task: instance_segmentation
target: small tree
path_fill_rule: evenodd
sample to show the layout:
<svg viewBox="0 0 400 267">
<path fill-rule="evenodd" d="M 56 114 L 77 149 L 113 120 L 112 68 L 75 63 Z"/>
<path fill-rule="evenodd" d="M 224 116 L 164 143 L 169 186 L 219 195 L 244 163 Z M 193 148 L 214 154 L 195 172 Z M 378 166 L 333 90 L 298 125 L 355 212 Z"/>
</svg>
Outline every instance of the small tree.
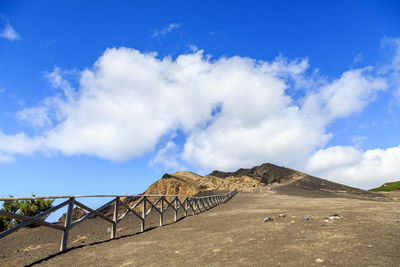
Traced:
<svg viewBox="0 0 400 267">
<path fill-rule="evenodd" d="M 2 232 L 7 229 L 8 223 L 6 219 L 7 219 L 7 218 L 0 216 L 0 232 Z"/>
<path fill-rule="evenodd" d="M 3 202 L 3 206 L 2 210 L 13 213 L 16 213 L 19 209 L 19 201 L 17 200 L 7 200 Z M 16 224 L 15 220 L 14 220 L 11 218 L 0 216 L 0 231 L 3 231 L 9 228 L 10 228 Z"/>
<path fill-rule="evenodd" d="M 24 200 L 20 201 L 18 206 L 19 208 L 19 214 L 32 217 L 37 215 L 42 212 L 47 210 L 52 207 L 52 203 L 55 201 L 53 200 L 36 199 L 38 200 L 31 199 L 33 200 Z M 33 197 L 35 196 L 34 194 Z"/>
<path fill-rule="evenodd" d="M 36 200 L 21 200 L 23 201 L 15 200 L 8 200 L 4 201 L 2 210 L 9 212 L 16 213 L 27 216 L 32 217 L 37 215 L 44 211 L 45 211 L 52 207 L 53 200 L 48 200 L 38 199 Z M 0 216 L 0 232 L 5 230 L 21 222 L 21 221 L 14 220 L 10 218 Z"/>
</svg>

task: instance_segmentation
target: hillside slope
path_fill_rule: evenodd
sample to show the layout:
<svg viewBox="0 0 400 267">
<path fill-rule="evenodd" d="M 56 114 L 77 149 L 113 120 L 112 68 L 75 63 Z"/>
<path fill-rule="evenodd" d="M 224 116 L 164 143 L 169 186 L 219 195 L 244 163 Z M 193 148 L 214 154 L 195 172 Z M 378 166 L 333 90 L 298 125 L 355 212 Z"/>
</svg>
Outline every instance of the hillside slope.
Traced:
<svg viewBox="0 0 400 267">
<path fill-rule="evenodd" d="M 205 176 L 203 176 L 190 172 L 186 172 L 180 171 L 173 174 L 166 174 L 159 180 L 154 183 L 146 190 L 145 194 L 162 194 L 192 196 L 204 193 L 210 191 L 225 191 L 232 190 L 236 188 L 241 192 L 254 192 L 267 186 L 271 186 L 275 192 L 286 194 L 295 194 L 319 197 L 344 197 L 348 196 L 353 197 L 379 197 L 386 198 L 381 194 L 347 186 L 316 177 L 288 168 L 268 163 L 265 163 L 248 169 L 242 168 L 234 172 L 224 172 L 216 170 Z M 390 188 L 394 187 L 392 184 L 383 187 Z"/>
<path fill-rule="evenodd" d="M 369 191 L 376 192 L 387 192 L 396 191 L 400 192 L 400 181 L 398 181 L 396 182 L 384 183 L 382 186 L 375 188 L 369 190 Z"/>
<path fill-rule="evenodd" d="M 241 192 L 251 192 L 258 191 L 268 186 L 272 186 L 274 192 L 293 195 L 303 195 L 309 197 L 354 197 L 383 199 L 388 198 L 382 194 L 367 191 L 360 189 L 347 186 L 319 178 L 288 168 L 268 163 L 250 168 L 241 168 L 234 172 L 224 172 L 216 170 L 207 175 L 202 176 L 192 172 L 180 171 L 173 174 L 164 174 L 162 178 L 153 183 L 143 194 L 152 195 L 166 195 L 197 196 L 211 194 L 216 194 L 237 189 Z M 131 206 L 138 201 L 139 197 L 127 197 L 120 200 Z M 102 212 L 110 217 L 112 213 L 112 208 L 108 207 Z M 126 209 L 122 206 L 119 212 L 123 213 Z"/>
</svg>

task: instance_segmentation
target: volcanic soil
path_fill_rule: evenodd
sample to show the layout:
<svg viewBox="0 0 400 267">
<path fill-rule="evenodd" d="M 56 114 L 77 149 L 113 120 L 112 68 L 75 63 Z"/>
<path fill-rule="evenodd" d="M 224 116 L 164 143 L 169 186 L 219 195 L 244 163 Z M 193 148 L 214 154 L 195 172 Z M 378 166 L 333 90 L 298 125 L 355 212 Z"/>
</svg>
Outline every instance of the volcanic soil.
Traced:
<svg viewBox="0 0 400 267">
<path fill-rule="evenodd" d="M 109 240 L 109 234 L 106 230 L 109 224 L 97 218 L 88 220 L 74 228 L 70 235 L 69 250 L 62 254 L 57 254 L 61 233 L 56 230 L 40 227 L 21 230 L 2 239 L 0 245 L 0 265 L 5 266 L 39 265 L 46 266 L 185 266 L 189 264 L 199 266 L 385 266 L 400 266 L 400 194 L 395 192 L 382 194 L 353 194 L 334 188 L 307 188 L 311 181 L 304 180 L 286 185 L 273 185 L 271 192 L 267 192 L 267 187 L 257 188 L 252 192 L 240 192 L 228 202 L 198 215 L 186 217 L 173 224 L 171 213 L 167 218 L 167 226 L 157 227 L 159 220 L 155 212 L 147 223 L 148 230 L 138 234 L 140 222 L 132 215 L 122 221 L 118 226 L 117 239 Z M 325 218 L 337 213 L 342 217 L 329 223 Z M 264 222 L 265 215 L 271 217 L 273 221 Z M 333 194 L 334 189 L 340 194 Z M 304 182 L 307 186 L 299 186 Z M 309 221 L 303 218 L 309 216 Z"/>
</svg>

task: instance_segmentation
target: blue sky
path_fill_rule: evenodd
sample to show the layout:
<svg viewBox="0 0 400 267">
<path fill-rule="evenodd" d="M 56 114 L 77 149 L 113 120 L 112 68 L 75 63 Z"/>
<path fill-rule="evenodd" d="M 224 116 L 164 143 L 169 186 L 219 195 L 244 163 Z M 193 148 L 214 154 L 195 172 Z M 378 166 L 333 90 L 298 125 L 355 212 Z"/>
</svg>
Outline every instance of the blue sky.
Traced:
<svg viewBox="0 0 400 267">
<path fill-rule="evenodd" d="M 400 129 L 400 5 L 398 1 L 234 1 L 227 2 L 203 1 L 144 1 L 4 1 L 0 1 L 0 148 L 0 195 L 48 195 L 114 193 L 141 193 L 165 172 L 187 170 L 205 174 L 214 169 L 234 170 L 267 162 L 283 165 L 349 185 L 367 188 L 400 178 L 400 144 L 398 136 Z"/>
</svg>

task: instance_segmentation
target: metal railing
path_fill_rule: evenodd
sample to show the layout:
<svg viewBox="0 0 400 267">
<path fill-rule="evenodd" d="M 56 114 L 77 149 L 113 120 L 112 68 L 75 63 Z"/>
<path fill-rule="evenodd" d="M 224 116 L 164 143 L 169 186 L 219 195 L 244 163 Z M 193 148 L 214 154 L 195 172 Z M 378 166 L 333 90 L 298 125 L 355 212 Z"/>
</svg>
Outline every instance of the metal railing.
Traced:
<svg viewBox="0 0 400 267">
<path fill-rule="evenodd" d="M 188 212 L 191 210 L 193 215 L 203 212 L 228 201 L 237 193 L 237 189 L 234 190 L 223 195 L 216 195 L 200 197 L 196 197 L 172 195 L 85 195 L 63 196 L 29 197 L 16 197 L 0 198 L 0 201 L 13 200 L 57 199 L 67 199 L 67 200 L 33 217 L 26 216 L 1 210 L 0 215 L 6 217 L 18 220 L 22 222 L 0 233 L 0 239 L 22 228 L 32 224 L 41 225 L 62 231 L 60 251 L 64 251 L 67 247 L 69 230 L 91 217 L 96 216 L 108 222 L 112 225 L 111 230 L 111 239 L 114 239 L 116 235 L 117 224 L 130 212 L 140 219 L 142 233 L 145 229 L 146 221 L 146 217 L 154 210 L 158 212 L 160 216 L 160 226 L 163 226 L 164 220 L 164 214 L 168 208 L 172 208 L 174 212 L 174 221 L 178 221 L 178 210 L 183 209 L 184 213 L 184 217 L 188 216 Z M 114 197 L 114 199 L 96 209 L 92 209 L 76 200 L 78 198 L 92 198 L 94 197 Z M 50 214 L 64 207 L 68 205 L 64 225 L 55 224 L 44 221 Z M 72 213 L 75 205 L 88 212 L 84 217 L 72 222 Z M 102 212 L 109 207 L 113 207 L 113 213 L 112 219 L 107 216 Z M 126 198 L 136 198 L 138 201 L 131 206 L 123 201 Z M 122 206 L 127 210 L 119 217 L 119 209 Z"/>
</svg>

